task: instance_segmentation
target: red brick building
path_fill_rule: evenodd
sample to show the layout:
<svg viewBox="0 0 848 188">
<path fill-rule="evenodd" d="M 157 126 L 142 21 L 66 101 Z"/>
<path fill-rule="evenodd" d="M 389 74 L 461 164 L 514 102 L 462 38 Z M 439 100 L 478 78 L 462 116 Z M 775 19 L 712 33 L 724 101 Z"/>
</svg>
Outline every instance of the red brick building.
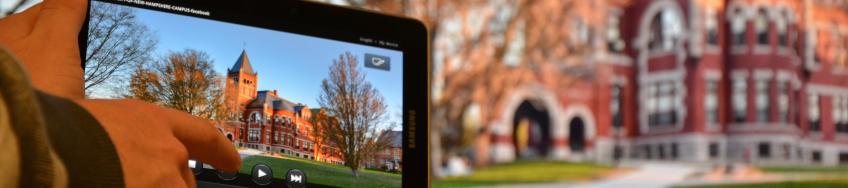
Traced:
<svg viewBox="0 0 848 188">
<path fill-rule="evenodd" d="M 227 70 L 227 78 L 225 86 L 225 101 L 233 120 L 219 123 L 220 130 L 238 146 L 295 157 L 337 164 L 343 164 L 339 150 L 331 145 L 323 143 L 316 143 L 319 139 L 315 138 L 313 126 L 320 126 L 314 118 L 313 113 L 320 113 L 320 109 L 311 109 L 306 105 L 289 101 L 279 96 L 277 90 L 265 91 L 257 91 L 257 86 L 259 75 L 252 67 L 246 51 L 243 51 L 233 67 Z"/>
<path fill-rule="evenodd" d="M 472 105 L 466 112 L 470 122 L 481 122 L 485 127 L 475 141 L 474 154 L 478 163 L 507 162 L 522 158 L 546 158 L 562 160 L 585 160 L 608 162 L 618 158 L 704 162 L 751 162 L 759 164 L 783 164 L 788 163 L 829 165 L 848 164 L 848 26 L 848 2 L 825 0 L 635 0 L 624 7 L 606 7 L 609 23 L 601 31 L 583 35 L 596 43 L 595 52 L 563 61 L 568 62 L 579 61 L 584 65 L 577 70 L 539 69 L 528 84 L 511 90 L 511 94 L 494 105 L 492 119 L 474 120 L 473 114 L 481 112 Z M 588 76 L 573 77 L 575 71 Z"/>
<path fill-rule="evenodd" d="M 381 151 L 375 154 L 374 155 L 371 160 L 367 162 L 368 168 L 373 168 L 384 169 L 390 171 L 402 171 L 402 159 L 403 151 L 402 142 L 403 140 L 402 135 L 402 131 L 384 130 L 386 131 L 381 132 L 378 138 L 378 142 L 384 143 L 388 143 L 388 148 Z"/>
</svg>

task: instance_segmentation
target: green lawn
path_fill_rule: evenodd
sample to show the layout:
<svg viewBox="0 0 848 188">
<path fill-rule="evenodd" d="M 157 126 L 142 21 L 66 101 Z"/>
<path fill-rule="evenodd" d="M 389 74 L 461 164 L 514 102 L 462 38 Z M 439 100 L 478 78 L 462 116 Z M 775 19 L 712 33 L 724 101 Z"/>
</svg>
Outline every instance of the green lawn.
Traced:
<svg viewBox="0 0 848 188">
<path fill-rule="evenodd" d="M 263 163 L 271 167 L 275 178 L 284 179 L 285 173 L 290 169 L 295 168 L 304 171 L 308 178 L 308 182 L 311 183 L 337 187 L 367 187 L 372 188 L 397 187 L 401 187 L 401 175 L 383 172 L 368 170 L 360 171 L 358 179 L 353 176 L 350 169 L 344 166 L 340 166 L 313 161 L 294 158 L 274 158 L 262 156 L 253 156 L 245 159 L 240 172 L 246 174 L 250 174 L 252 166 L 258 163 Z"/>
<path fill-rule="evenodd" d="M 722 185 L 697 186 L 687 187 L 688 188 L 747 188 L 751 187 L 756 188 L 837 188 L 844 188 L 848 187 L 848 167 L 844 166 L 840 167 L 828 167 L 806 166 L 783 166 L 781 167 L 759 167 L 763 172 L 777 174 L 788 174 L 809 175 L 820 176 L 820 178 L 816 178 L 812 180 L 796 181 L 792 181 L 769 183 L 740 184 Z"/>
<path fill-rule="evenodd" d="M 480 169 L 476 169 L 471 176 L 463 177 L 452 177 L 433 181 L 432 186 L 436 188 L 441 187 L 460 187 L 481 186 L 505 184 L 537 183 L 571 181 L 581 181 L 588 180 L 600 177 L 609 172 L 614 168 L 586 163 L 555 162 L 553 161 L 519 161 L 512 163 L 495 165 Z"/>
<path fill-rule="evenodd" d="M 848 187 L 848 178 L 844 178 L 842 179 L 824 179 L 820 180 L 800 181 L 794 181 L 771 183 L 742 184 L 722 185 L 696 186 L 686 187 L 687 188 L 844 188 Z"/>
<path fill-rule="evenodd" d="M 848 166 L 831 167 L 801 166 L 784 166 L 782 167 L 759 167 L 763 172 L 772 173 L 818 173 L 823 174 L 844 175 L 848 175 Z"/>
</svg>

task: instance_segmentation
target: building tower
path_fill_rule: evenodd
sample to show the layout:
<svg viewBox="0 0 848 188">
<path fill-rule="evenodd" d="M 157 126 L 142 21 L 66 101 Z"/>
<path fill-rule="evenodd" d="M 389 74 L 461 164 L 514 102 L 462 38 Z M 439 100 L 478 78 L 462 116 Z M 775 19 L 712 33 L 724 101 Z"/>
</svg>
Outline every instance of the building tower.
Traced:
<svg viewBox="0 0 848 188">
<path fill-rule="evenodd" d="M 254 71 L 251 65 L 247 54 L 244 49 L 236 62 L 231 68 L 227 70 L 227 79 L 225 87 L 225 101 L 230 113 L 229 116 L 232 119 L 236 119 L 243 116 L 241 114 L 244 110 L 246 104 L 256 97 L 257 91 L 258 72 Z"/>
</svg>

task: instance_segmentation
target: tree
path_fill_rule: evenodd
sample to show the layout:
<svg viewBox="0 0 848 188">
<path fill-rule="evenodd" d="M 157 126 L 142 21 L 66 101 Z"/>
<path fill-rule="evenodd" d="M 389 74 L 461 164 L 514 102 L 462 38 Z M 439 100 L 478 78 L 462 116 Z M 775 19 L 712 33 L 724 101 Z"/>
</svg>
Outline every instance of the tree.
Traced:
<svg viewBox="0 0 848 188">
<path fill-rule="evenodd" d="M 536 80 L 557 80 L 564 84 L 557 88 L 568 88 L 569 84 L 585 75 L 571 75 L 577 67 L 586 66 L 577 61 L 565 61 L 570 58 L 597 52 L 603 53 L 593 36 L 603 40 L 603 36 L 596 35 L 607 27 L 607 7 L 626 5 L 630 0 L 608 0 L 604 1 L 572 0 L 432 0 L 346 0 L 347 4 L 393 14 L 409 16 L 420 20 L 429 28 L 432 68 L 432 82 L 430 144 L 432 172 L 438 173 L 445 157 L 459 155 L 474 144 L 466 141 L 475 139 L 463 138 L 464 132 L 490 132 L 486 125 L 496 111 L 505 105 L 501 101 L 511 95 L 516 88 Z M 461 124 L 467 108 L 476 104 L 480 107 L 479 119 L 484 120 L 477 130 L 468 130 Z M 479 164 L 486 161 L 475 161 Z"/>
<path fill-rule="evenodd" d="M 324 139 L 330 142 L 340 149 L 345 165 L 351 169 L 354 176 L 358 178 L 358 173 L 367 157 L 381 150 L 388 148 L 390 143 L 383 142 L 378 139 L 380 130 L 378 126 L 382 121 L 387 108 L 383 97 L 378 90 L 365 80 L 366 75 L 358 65 L 357 58 L 352 53 L 347 52 L 340 55 L 339 60 L 334 60 L 329 69 L 328 77 L 323 80 L 321 86 L 321 93 L 318 99 L 319 105 L 326 110 L 326 115 L 333 118 L 323 118 L 326 122 L 322 122 L 323 134 Z"/>
<path fill-rule="evenodd" d="M 327 131 L 325 127 L 332 126 L 337 126 L 338 124 L 335 118 L 328 115 L 327 114 L 326 110 L 320 108 L 312 110 L 312 116 L 310 120 L 312 124 L 311 136 L 313 140 L 316 150 L 316 160 L 322 160 L 327 157 L 323 151 L 324 147 L 328 141 L 325 140 Z M 332 155 L 334 153 L 330 152 L 328 155 Z"/>
<path fill-rule="evenodd" d="M 90 96 L 97 92 L 97 88 L 105 85 L 119 83 L 134 66 L 138 66 L 144 62 L 149 61 L 150 55 L 158 42 L 146 26 L 137 21 L 135 11 L 127 7 L 104 3 L 92 2 L 90 21 L 88 33 L 88 38 L 86 42 L 88 48 L 84 58 L 84 62 L 85 72 L 84 76 L 86 95 Z"/>
<path fill-rule="evenodd" d="M 133 73 L 130 80 L 130 93 L 126 97 L 155 103 L 167 107 L 186 112 L 193 115 L 209 119 L 225 119 L 226 109 L 223 99 L 223 79 L 214 70 L 213 62 L 207 54 L 200 51 L 188 49 L 181 52 L 171 52 L 151 65 L 138 67 Z"/>
</svg>

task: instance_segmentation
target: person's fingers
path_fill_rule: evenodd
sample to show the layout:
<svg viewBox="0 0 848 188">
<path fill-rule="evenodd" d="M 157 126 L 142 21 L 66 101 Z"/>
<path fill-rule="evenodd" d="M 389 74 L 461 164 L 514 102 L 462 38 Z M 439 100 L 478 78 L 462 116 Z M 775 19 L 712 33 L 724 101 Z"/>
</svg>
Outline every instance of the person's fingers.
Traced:
<svg viewBox="0 0 848 188">
<path fill-rule="evenodd" d="M 45 0 L 42 4 L 42 9 L 34 29 L 33 34 L 55 40 L 76 40 L 84 22 L 87 9 L 88 0 Z"/>
<path fill-rule="evenodd" d="M 164 118 L 171 125 L 174 135 L 181 141 L 188 151 L 190 156 L 197 159 L 202 162 L 207 163 L 222 171 L 233 172 L 238 171 L 241 165 L 241 160 L 232 143 L 216 130 L 213 125 L 209 120 L 202 119 L 177 110 L 164 109 L 156 116 Z"/>
<path fill-rule="evenodd" d="M 29 34 L 32 30 L 41 11 L 41 5 L 40 3 L 22 12 L 15 14 L 9 16 L 3 19 L 0 19 L 0 26 L 10 27 L 14 25 L 14 28 L 4 28 L 3 33 L 0 37 L 9 37 L 18 38 L 23 37 Z M 0 38 L 0 40 L 7 41 L 9 39 L 4 38 Z"/>
</svg>

